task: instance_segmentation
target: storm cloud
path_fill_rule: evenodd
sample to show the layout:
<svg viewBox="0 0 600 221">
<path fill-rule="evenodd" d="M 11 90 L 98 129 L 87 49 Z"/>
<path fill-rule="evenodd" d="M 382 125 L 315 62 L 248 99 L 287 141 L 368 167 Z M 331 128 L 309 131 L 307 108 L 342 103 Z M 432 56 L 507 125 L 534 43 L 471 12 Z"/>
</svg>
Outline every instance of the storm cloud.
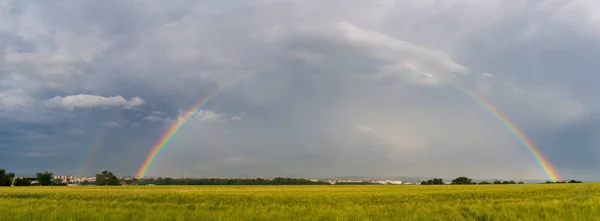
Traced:
<svg viewBox="0 0 600 221">
<path fill-rule="evenodd" d="M 592 0 L 504 1 L 354 1 L 193 1 L 189 0 L 161 1 L 114 0 L 100 1 L 25 1 L 5 0 L 0 8 L 0 166 L 22 174 L 48 170 L 58 173 L 93 174 L 104 168 L 122 175 L 133 175 L 161 135 L 195 104 L 209 97 L 203 108 L 184 125 L 151 165 L 147 175 L 175 175 L 237 177 L 262 176 L 338 176 L 342 175 L 469 176 L 480 178 L 547 179 L 543 171 L 513 134 L 477 103 L 450 84 L 460 84 L 482 97 L 502 111 L 528 135 L 563 178 L 598 181 L 600 128 L 596 123 L 600 104 L 595 97 L 600 66 L 596 59 L 600 53 L 600 5 Z"/>
</svg>

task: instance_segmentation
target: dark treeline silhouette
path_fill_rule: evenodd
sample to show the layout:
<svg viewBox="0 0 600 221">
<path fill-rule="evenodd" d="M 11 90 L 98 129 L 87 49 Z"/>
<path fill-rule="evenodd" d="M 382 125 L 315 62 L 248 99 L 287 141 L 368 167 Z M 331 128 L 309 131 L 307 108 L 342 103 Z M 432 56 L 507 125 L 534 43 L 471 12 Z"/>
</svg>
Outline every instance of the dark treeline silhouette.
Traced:
<svg viewBox="0 0 600 221">
<path fill-rule="evenodd" d="M 95 182 L 86 180 L 76 183 L 80 185 L 332 185 L 329 182 L 296 178 L 284 178 L 280 177 L 272 179 L 267 179 L 257 178 L 253 179 L 231 178 L 163 178 L 161 177 L 154 179 L 119 178 L 111 172 L 105 170 L 95 176 Z M 52 173 L 48 171 L 36 173 L 36 177 L 18 177 L 13 173 L 0 168 L 0 186 L 63 186 L 73 182 L 68 180 L 55 180 Z M 455 185 L 472 185 L 476 184 L 480 185 L 497 184 L 524 184 L 523 182 L 507 181 L 502 181 L 496 180 L 492 182 L 484 181 L 477 183 L 470 178 L 462 176 L 451 181 L 450 184 Z M 420 185 L 442 185 L 447 184 L 440 178 L 434 178 L 426 181 L 422 181 Z M 377 185 L 377 182 L 335 182 L 336 185 Z M 554 182 L 550 181 L 545 182 L 545 184 L 568 183 L 584 183 L 581 181 L 571 180 L 569 181 L 558 181 Z"/>
<path fill-rule="evenodd" d="M 569 182 L 565 181 L 558 181 L 554 182 L 550 181 L 544 182 L 547 184 L 562 183 L 583 183 L 582 181 L 572 180 L 568 181 Z"/>
<path fill-rule="evenodd" d="M 480 185 L 499 184 L 524 184 L 524 182 L 518 181 L 520 182 L 512 181 L 514 180 L 506 181 L 502 181 L 496 180 L 492 182 L 484 181 L 478 182 L 480 183 L 473 182 L 471 178 L 465 177 L 458 177 L 450 182 L 450 184 L 455 185 L 472 185 L 476 184 Z M 420 185 L 441 185 L 445 184 L 442 178 L 435 178 L 434 179 L 430 179 L 426 181 L 422 181 Z M 568 181 L 559 181 L 555 182 L 549 181 L 545 182 L 546 184 L 559 183 L 583 183 L 582 181 L 572 180 Z"/>
<path fill-rule="evenodd" d="M 443 179 L 439 178 L 433 178 L 435 179 L 430 179 L 426 181 L 422 181 L 421 184 L 422 185 L 442 185 L 444 184 Z"/>
<path fill-rule="evenodd" d="M 37 173 L 35 179 L 29 178 L 20 177 L 16 177 L 14 173 L 10 172 L 6 173 L 5 169 L 0 169 L 0 186 L 25 186 L 38 185 L 42 186 L 61 185 L 53 181 L 53 174 L 49 172 Z"/>
<path fill-rule="evenodd" d="M 512 180 L 508 181 L 502 181 L 496 180 L 491 184 L 523 184 L 523 182 L 518 182 L 518 183 Z"/>
<path fill-rule="evenodd" d="M 494 184 L 523 184 L 525 183 L 521 181 L 517 182 L 513 181 L 514 180 L 508 181 L 502 181 L 496 180 L 492 182 L 484 181 L 482 181 L 478 183 L 479 185 Z"/>
<path fill-rule="evenodd" d="M 451 184 L 458 185 L 463 185 L 476 184 L 478 183 L 473 182 L 472 179 L 465 177 L 459 177 L 457 178 L 453 180 L 452 180 Z"/>
<path fill-rule="evenodd" d="M 150 184 L 159 185 L 325 185 L 330 183 L 319 181 L 313 181 L 305 179 L 293 178 L 283 178 L 280 177 L 272 179 L 263 179 L 259 178 L 253 179 L 242 179 L 212 178 L 186 178 L 178 179 L 168 178 L 146 179 L 139 179 L 141 180 L 133 179 L 124 183 L 132 185 L 130 184 L 146 185 Z"/>
</svg>

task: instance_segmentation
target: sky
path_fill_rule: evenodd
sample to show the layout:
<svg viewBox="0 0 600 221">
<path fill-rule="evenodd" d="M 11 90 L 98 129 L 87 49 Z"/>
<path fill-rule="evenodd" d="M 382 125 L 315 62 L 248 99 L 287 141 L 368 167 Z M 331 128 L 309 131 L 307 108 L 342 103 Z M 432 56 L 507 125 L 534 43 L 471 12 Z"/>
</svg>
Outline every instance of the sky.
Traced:
<svg viewBox="0 0 600 221">
<path fill-rule="evenodd" d="M 592 0 L 503 1 L 443 0 L 404 1 L 382 0 L 365 1 L 269 0 L 244 1 L 236 0 L 142 0 L 1 0 L 0 5 L 0 167 L 23 175 L 48 170 L 56 174 L 93 175 L 105 169 L 120 175 L 134 175 L 162 134 L 194 104 L 210 94 L 218 93 L 179 130 L 150 166 L 147 176 L 251 177 L 262 176 L 310 177 L 327 176 L 427 176 L 517 179 L 549 179 L 526 149 L 496 118 L 451 84 L 462 85 L 499 109 L 523 130 L 563 179 L 600 180 L 600 100 L 596 99 L 600 69 L 600 2 Z"/>
</svg>

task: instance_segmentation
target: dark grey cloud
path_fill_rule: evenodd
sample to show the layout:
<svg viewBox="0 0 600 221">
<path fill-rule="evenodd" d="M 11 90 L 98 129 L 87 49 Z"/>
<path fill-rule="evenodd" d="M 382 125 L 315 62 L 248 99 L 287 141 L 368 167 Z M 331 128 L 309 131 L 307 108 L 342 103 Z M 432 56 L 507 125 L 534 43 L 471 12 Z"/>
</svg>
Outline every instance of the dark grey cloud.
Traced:
<svg viewBox="0 0 600 221">
<path fill-rule="evenodd" d="M 80 173 L 84 164 L 89 172 L 105 168 L 121 174 L 133 174 L 162 132 L 200 99 L 215 91 L 220 92 L 177 133 L 149 170 L 149 175 L 185 174 L 203 176 L 252 176 L 423 175 L 522 178 L 544 178 L 544 174 L 512 134 L 474 101 L 448 85 L 449 81 L 463 84 L 489 101 L 522 127 L 565 178 L 596 179 L 594 157 L 598 157 L 594 117 L 599 107 L 593 95 L 598 51 L 599 20 L 592 15 L 600 9 L 591 1 L 526 1 L 508 4 L 504 1 L 411 2 L 407 1 L 327 1 L 178 1 L 112 1 L 7 1 L 0 13 L 0 123 L 10 125 L 0 135 L 3 162 L 15 171 L 30 172 L 47 168 L 60 173 Z M 135 96 L 145 101 L 137 105 L 127 105 Z M 56 103 L 56 98 L 75 98 L 66 103 Z"/>
</svg>

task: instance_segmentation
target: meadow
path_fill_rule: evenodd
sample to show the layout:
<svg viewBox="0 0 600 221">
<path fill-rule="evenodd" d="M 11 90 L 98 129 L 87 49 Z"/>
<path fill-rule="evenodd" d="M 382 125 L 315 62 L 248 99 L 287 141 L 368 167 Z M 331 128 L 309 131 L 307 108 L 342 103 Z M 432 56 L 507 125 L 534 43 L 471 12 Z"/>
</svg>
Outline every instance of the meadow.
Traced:
<svg viewBox="0 0 600 221">
<path fill-rule="evenodd" d="M 600 184 L 586 183 L 582 184 L 535 184 L 513 185 L 453 185 L 431 186 L 390 185 L 348 186 L 339 185 L 327 186 L 128 186 L 106 187 L 12 187 L 0 188 L 0 220 L 36 220 L 53 221 L 84 220 L 88 221 L 101 220 L 537 220 L 600 220 Z"/>
</svg>

